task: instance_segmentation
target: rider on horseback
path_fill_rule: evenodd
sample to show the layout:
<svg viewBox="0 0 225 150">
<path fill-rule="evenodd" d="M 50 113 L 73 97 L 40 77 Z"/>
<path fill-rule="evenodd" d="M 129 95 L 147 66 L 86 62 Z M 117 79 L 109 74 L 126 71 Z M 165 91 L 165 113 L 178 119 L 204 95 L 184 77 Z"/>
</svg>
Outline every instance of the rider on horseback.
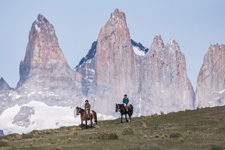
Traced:
<svg viewBox="0 0 225 150">
<path fill-rule="evenodd" d="M 126 94 L 125 94 L 123 99 L 123 103 L 126 109 L 126 111 L 128 111 L 128 107 L 129 99 L 128 99 Z"/>
<path fill-rule="evenodd" d="M 88 100 L 85 101 L 85 107 L 84 105 L 85 109 L 85 110 L 87 113 L 87 118 L 89 118 L 90 114 L 90 110 L 91 106 L 88 101 Z"/>
</svg>

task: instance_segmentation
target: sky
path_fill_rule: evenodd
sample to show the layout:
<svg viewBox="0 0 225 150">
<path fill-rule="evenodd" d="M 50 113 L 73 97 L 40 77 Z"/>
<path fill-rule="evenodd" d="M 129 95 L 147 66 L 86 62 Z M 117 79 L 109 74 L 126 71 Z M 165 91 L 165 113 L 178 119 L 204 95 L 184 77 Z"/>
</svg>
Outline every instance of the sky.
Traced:
<svg viewBox="0 0 225 150">
<path fill-rule="evenodd" d="M 175 39 L 179 45 L 186 58 L 187 72 L 194 89 L 196 88 L 197 79 L 203 60 L 205 54 L 211 44 L 225 44 L 225 0 L 106 0 L 52 0 L 0 0 L 0 77 L 3 77 L 11 87 L 15 87 L 19 79 L 19 64 L 24 59 L 28 40 L 29 33 L 32 24 L 36 19 L 39 13 L 44 15 L 54 26 L 59 42 L 60 47 L 71 68 L 74 68 L 87 53 L 93 41 L 97 40 L 100 29 L 104 26 L 113 11 L 117 8 L 126 14 L 126 19 L 131 38 L 137 42 L 141 43 L 149 49 L 155 35 L 161 35 L 165 45 L 171 39 Z"/>
</svg>

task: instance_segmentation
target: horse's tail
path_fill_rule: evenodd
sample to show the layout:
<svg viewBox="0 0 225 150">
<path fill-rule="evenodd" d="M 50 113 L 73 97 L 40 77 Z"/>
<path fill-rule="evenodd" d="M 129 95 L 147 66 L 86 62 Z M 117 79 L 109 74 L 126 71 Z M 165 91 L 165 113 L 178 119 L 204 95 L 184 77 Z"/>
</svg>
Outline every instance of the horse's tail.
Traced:
<svg viewBox="0 0 225 150">
<path fill-rule="evenodd" d="M 96 123 L 97 126 L 97 114 L 94 110 L 93 113 L 94 122 Z"/>
<path fill-rule="evenodd" d="M 132 113 L 130 113 L 132 117 L 133 111 L 133 106 L 134 105 L 130 104 L 131 110 L 130 112 Z"/>
</svg>

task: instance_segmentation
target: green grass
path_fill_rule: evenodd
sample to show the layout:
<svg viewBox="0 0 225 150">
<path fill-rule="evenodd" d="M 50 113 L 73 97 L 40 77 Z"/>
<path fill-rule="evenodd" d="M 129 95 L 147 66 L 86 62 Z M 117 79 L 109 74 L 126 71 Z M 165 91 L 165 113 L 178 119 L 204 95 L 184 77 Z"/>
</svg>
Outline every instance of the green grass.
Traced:
<svg viewBox="0 0 225 150">
<path fill-rule="evenodd" d="M 4 141 L 1 141 L 0 139 L 0 147 L 7 146 L 9 146 L 8 142 Z"/>
<path fill-rule="evenodd" d="M 13 134 L 2 137 L 0 137 L 0 141 L 3 141 L 4 146 L 0 146 L 0 150 L 76 150 L 91 150 L 95 149 L 100 150 L 171 150 L 220 150 L 225 149 L 225 106 L 222 107 L 208 108 L 191 111 L 189 110 L 175 113 L 171 113 L 164 115 L 144 116 L 132 119 L 131 123 L 120 123 L 120 119 L 105 121 L 98 121 L 99 125 L 92 128 L 81 130 L 79 126 L 62 127 L 58 129 L 50 130 L 33 131 L 27 134 L 17 135 L 19 134 Z"/>
</svg>

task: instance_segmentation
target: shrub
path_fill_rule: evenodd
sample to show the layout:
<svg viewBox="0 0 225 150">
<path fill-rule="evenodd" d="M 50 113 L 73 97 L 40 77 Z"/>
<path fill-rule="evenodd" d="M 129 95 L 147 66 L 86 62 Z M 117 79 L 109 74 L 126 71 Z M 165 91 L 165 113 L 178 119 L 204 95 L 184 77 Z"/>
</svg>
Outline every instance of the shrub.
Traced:
<svg viewBox="0 0 225 150">
<path fill-rule="evenodd" d="M 61 147 L 57 147 L 56 150 L 62 150 Z"/>
<path fill-rule="evenodd" d="M 187 133 L 190 134 L 192 133 L 191 130 L 188 130 Z"/>
<path fill-rule="evenodd" d="M 22 139 L 26 139 L 34 137 L 33 136 L 33 134 L 29 133 L 27 134 L 22 134 Z"/>
<path fill-rule="evenodd" d="M 213 146 L 212 144 L 210 150 L 222 150 L 223 148 L 223 147 L 216 145 L 213 144 Z"/>
<path fill-rule="evenodd" d="M 144 134 L 143 138 L 146 139 L 148 138 L 148 136 Z"/>
<path fill-rule="evenodd" d="M 57 130 L 61 131 L 65 131 L 69 129 L 68 128 L 64 126 L 61 127 Z"/>
<path fill-rule="evenodd" d="M 130 135 L 134 134 L 134 133 L 131 127 L 128 127 L 124 128 L 124 129 L 122 133 L 122 135 Z"/>
<path fill-rule="evenodd" d="M 68 142 L 71 142 L 73 140 L 70 138 L 68 138 Z"/>
<path fill-rule="evenodd" d="M 162 150 L 156 145 L 151 145 L 153 146 L 145 145 L 140 145 L 136 146 L 132 148 L 128 149 L 131 150 Z"/>
<path fill-rule="evenodd" d="M 167 134 L 163 134 L 162 137 L 165 138 L 167 137 Z"/>
<path fill-rule="evenodd" d="M 178 138 L 183 136 L 179 133 L 171 133 L 170 136 L 170 138 Z"/>
<path fill-rule="evenodd" d="M 22 139 L 21 135 L 17 134 L 15 134 L 14 137 L 16 140 L 21 140 Z"/>
<path fill-rule="evenodd" d="M 9 146 L 8 142 L 4 141 L 1 141 L 0 139 L 0 147 L 7 146 Z"/>
<path fill-rule="evenodd" d="M 184 140 L 183 137 L 182 139 L 181 137 L 180 142 L 182 142 L 183 144 Z"/>
<path fill-rule="evenodd" d="M 112 133 L 106 132 L 108 133 L 102 133 L 97 136 L 98 139 L 103 139 L 110 140 L 114 140 L 119 138 L 117 134 L 116 133 Z"/>
<path fill-rule="evenodd" d="M 162 150 L 157 146 L 151 146 L 150 145 L 149 150 Z"/>
<path fill-rule="evenodd" d="M 144 129 L 148 128 L 147 127 L 146 123 L 143 122 L 142 124 L 142 128 Z"/>
<path fill-rule="evenodd" d="M 53 132 L 50 130 L 45 130 L 44 133 L 47 134 L 51 134 Z"/>
</svg>

